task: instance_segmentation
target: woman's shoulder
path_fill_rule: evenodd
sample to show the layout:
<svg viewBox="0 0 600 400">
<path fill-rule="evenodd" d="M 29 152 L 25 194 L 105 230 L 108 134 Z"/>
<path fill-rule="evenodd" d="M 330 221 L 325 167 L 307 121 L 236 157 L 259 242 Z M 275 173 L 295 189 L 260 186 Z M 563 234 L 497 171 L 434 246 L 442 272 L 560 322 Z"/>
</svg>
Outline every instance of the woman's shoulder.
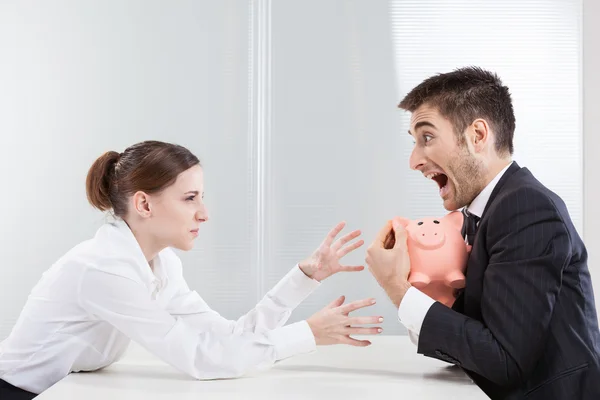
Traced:
<svg viewBox="0 0 600 400">
<path fill-rule="evenodd" d="M 88 270 L 101 271 L 117 275 L 133 276 L 137 275 L 136 273 L 144 259 L 140 249 L 124 237 L 120 237 L 116 231 L 114 225 L 108 223 L 101 226 L 93 237 L 85 240 L 75 245 L 63 255 L 55 262 L 55 266 L 62 269 L 79 273 L 83 273 Z"/>
</svg>

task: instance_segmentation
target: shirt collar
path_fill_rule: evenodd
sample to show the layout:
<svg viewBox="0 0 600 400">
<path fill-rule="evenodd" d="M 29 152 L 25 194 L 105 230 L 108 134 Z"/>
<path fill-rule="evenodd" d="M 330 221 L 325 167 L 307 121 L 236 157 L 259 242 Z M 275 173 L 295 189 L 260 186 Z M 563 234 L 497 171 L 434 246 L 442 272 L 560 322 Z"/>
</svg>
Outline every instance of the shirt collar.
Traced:
<svg viewBox="0 0 600 400">
<path fill-rule="evenodd" d="M 118 246 L 121 251 L 127 252 L 128 258 L 134 258 L 135 263 L 141 276 L 147 284 L 151 284 L 157 279 L 163 287 L 166 283 L 166 272 L 161 261 L 161 253 L 158 253 L 153 262 L 152 269 L 147 261 L 139 244 L 128 224 L 122 218 L 117 218 L 108 224 L 113 232 L 110 236 L 114 237 L 114 235 L 121 236 L 121 240 L 118 240 Z"/>
<path fill-rule="evenodd" d="M 493 190 L 502 176 L 510 166 L 514 162 L 511 162 L 498 173 L 494 178 L 479 194 L 470 204 L 467 208 L 468 212 L 477 216 L 477 217 L 481 217 L 491 194 Z"/>
</svg>

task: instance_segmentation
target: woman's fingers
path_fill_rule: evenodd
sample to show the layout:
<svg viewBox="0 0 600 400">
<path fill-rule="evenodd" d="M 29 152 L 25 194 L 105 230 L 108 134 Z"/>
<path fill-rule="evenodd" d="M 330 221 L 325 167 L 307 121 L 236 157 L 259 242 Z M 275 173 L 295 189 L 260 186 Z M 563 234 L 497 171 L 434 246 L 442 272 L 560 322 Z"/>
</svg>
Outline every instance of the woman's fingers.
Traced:
<svg viewBox="0 0 600 400">
<path fill-rule="evenodd" d="M 356 272 L 364 270 L 365 267 L 363 266 L 340 266 L 339 272 Z"/>
<path fill-rule="evenodd" d="M 342 295 L 332 302 L 328 304 L 325 308 L 335 308 L 341 306 L 345 300 L 345 296 Z"/>
<path fill-rule="evenodd" d="M 334 249 L 338 258 L 339 259 L 343 257 L 352 251 L 360 247 L 364 244 L 364 240 L 361 239 L 351 244 L 340 249 Z"/>
<path fill-rule="evenodd" d="M 382 328 L 380 327 L 364 328 L 366 327 L 346 327 L 344 331 L 345 335 L 374 335 L 379 334 L 382 332 Z"/>
<path fill-rule="evenodd" d="M 332 244 L 335 238 L 341 231 L 345 226 L 346 223 L 343 221 L 339 223 L 328 233 L 323 243 L 324 244 L 329 248 Z"/>
<path fill-rule="evenodd" d="M 339 340 L 341 344 L 346 344 L 354 346 L 363 347 L 365 347 L 371 345 L 371 342 L 368 340 L 359 340 L 352 338 L 348 336 L 342 336 Z"/>
<path fill-rule="evenodd" d="M 367 317 L 349 317 L 347 325 L 360 325 L 375 324 L 383 322 L 383 317 L 379 316 L 371 316 Z"/>
<path fill-rule="evenodd" d="M 339 307 L 341 312 L 346 315 L 351 312 L 359 309 L 374 305 L 376 302 L 374 298 L 367 298 L 369 299 L 358 300 Z"/>
<path fill-rule="evenodd" d="M 339 250 L 342 246 L 358 236 L 360 236 L 361 232 L 360 230 L 355 230 L 343 236 L 334 243 L 331 247 L 334 251 L 335 251 Z"/>
</svg>

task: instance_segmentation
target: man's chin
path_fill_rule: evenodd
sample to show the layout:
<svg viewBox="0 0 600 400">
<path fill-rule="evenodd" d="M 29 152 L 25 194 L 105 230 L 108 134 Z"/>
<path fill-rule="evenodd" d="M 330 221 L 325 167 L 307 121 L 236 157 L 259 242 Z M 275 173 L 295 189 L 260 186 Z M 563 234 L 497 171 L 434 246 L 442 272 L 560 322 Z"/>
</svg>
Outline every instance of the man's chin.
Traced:
<svg viewBox="0 0 600 400">
<path fill-rule="evenodd" d="M 455 200 L 455 198 L 453 197 L 448 196 L 447 198 L 443 199 L 443 206 L 447 211 L 451 212 L 456 210 L 461 207 L 460 206 Z"/>
<path fill-rule="evenodd" d="M 444 201 L 443 204 L 444 209 L 449 212 L 451 212 L 457 210 L 457 208 L 453 202 Z"/>
</svg>

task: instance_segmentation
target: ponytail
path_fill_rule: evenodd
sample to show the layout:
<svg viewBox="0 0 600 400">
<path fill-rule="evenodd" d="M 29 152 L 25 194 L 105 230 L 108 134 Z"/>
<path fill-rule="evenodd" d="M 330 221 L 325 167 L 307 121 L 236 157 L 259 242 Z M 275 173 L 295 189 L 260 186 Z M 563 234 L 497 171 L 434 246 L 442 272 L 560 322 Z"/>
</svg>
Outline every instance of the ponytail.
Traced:
<svg viewBox="0 0 600 400">
<path fill-rule="evenodd" d="M 99 157 L 93 164 L 89 170 L 86 181 L 86 191 L 88 200 L 91 205 L 101 211 L 106 211 L 112 209 L 113 205 L 111 199 L 111 188 L 115 179 L 115 166 L 120 158 L 120 153 L 113 151 L 108 151 Z"/>
</svg>

